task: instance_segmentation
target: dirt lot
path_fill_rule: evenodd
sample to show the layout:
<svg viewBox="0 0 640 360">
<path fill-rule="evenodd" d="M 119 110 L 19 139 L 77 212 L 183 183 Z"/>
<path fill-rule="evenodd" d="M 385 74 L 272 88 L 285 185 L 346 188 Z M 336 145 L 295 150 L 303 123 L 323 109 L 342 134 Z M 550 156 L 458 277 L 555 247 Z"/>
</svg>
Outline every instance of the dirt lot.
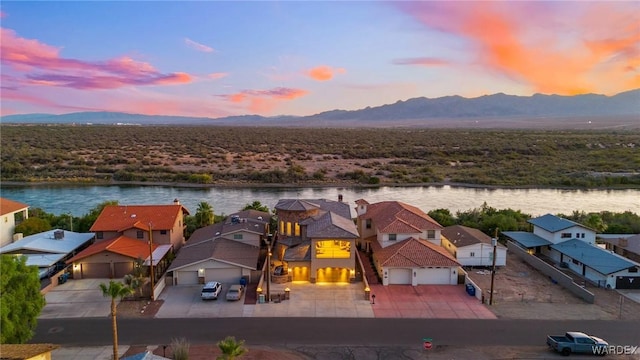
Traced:
<svg viewBox="0 0 640 360">
<path fill-rule="evenodd" d="M 548 318 L 548 314 L 553 313 L 556 320 L 560 313 L 563 319 L 599 319 L 603 320 L 616 319 L 640 320 L 640 304 L 625 298 L 621 302 L 621 295 L 614 290 L 608 290 L 587 285 L 587 289 L 595 294 L 595 304 L 589 304 L 574 295 L 559 285 L 551 282 L 549 278 L 532 267 L 513 254 L 508 252 L 506 266 L 497 270 L 495 276 L 493 306 L 488 307 L 500 318 L 528 318 L 533 319 Z M 491 271 L 482 269 L 468 270 L 469 277 L 486 293 L 485 300 L 488 305 L 491 285 Z"/>
</svg>

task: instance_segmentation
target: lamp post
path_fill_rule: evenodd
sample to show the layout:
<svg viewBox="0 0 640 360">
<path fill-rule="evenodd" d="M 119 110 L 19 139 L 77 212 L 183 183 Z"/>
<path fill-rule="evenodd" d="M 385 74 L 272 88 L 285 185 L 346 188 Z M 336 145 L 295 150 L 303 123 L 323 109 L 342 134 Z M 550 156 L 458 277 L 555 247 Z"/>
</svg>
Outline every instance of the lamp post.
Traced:
<svg viewBox="0 0 640 360">
<path fill-rule="evenodd" d="M 153 245 L 152 228 L 152 224 L 150 221 L 149 226 L 149 240 L 150 262 L 150 271 L 151 291 L 151 301 L 155 301 L 154 290 L 154 278 L 153 257 Z"/>
<path fill-rule="evenodd" d="M 267 267 L 266 272 L 267 270 L 266 278 L 267 282 L 266 287 L 266 297 L 265 302 L 270 302 L 270 289 L 271 267 L 271 258 L 272 254 L 271 249 L 271 236 L 270 237 L 269 235 L 265 241 L 267 245 Z"/>
<path fill-rule="evenodd" d="M 492 264 L 491 284 L 490 295 L 489 305 L 493 305 L 494 282 L 496 267 L 496 261 L 497 243 L 498 229 L 496 228 L 495 232 L 495 236 L 492 240 L 493 251 Z"/>
</svg>

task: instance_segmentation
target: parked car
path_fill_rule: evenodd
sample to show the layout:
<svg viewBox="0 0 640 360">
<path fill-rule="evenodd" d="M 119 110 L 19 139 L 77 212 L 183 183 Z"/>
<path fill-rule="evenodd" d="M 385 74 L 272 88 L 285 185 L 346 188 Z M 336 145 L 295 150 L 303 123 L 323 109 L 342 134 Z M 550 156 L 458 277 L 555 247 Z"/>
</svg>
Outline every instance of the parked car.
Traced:
<svg viewBox="0 0 640 360">
<path fill-rule="evenodd" d="M 244 287 L 241 285 L 232 285 L 229 289 L 226 294 L 226 298 L 229 302 L 230 301 L 240 300 L 244 291 Z"/>
<path fill-rule="evenodd" d="M 219 282 L 213 281 L 212 281 L 205 284 L 201 292 L 201 296 L 202 300 L 217 300 L 222 288 L 222 286 Z"/>
<path fill-rule="evenodd" d="M 572 353 L 604 354 L 609 345 L 607 342 L 600 338 L 586 334 L 582 332 L 576 332 L 572 331 L 567 333 L 564 335 L 548 335 L 546 341 L 548 346 L 565 356 L 568 356 Z"/>
</svg>

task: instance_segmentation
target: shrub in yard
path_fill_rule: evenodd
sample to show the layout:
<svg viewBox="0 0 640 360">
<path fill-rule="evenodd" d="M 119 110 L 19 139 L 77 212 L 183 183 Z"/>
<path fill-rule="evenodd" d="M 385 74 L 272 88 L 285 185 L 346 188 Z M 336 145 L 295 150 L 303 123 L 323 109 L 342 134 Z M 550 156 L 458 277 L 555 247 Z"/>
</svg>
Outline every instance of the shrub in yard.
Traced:
<svg viewBox="0 0 640 360">
<path fill-rule="evenodd" d="M 184 338 L 175 338 L 171 340 L 172 358 L 174 360 L 189 360 L 189 355 L 190 343 Z"/>
</svg>

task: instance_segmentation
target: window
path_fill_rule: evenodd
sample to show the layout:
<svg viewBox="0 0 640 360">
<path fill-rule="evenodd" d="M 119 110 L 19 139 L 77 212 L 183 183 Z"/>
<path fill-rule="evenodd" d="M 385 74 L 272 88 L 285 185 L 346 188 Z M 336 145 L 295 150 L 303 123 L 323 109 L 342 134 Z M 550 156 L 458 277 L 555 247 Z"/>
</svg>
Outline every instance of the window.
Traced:
<svg viewBox="0 0 640 360">
<path fill-rule="evenodd" d="M 427 230 L 427 238 L 430 239 L 435 239 L 435 230 Z"/>
<path fill-rule="evenodd" d="M 561 236 L 561 238 L 571 238 L 572 234 L 573 233 L 562 233 Z"/>
<path fill-rule="evenodd" d="M 582 238 L 585 238 L 585 233 L 582 233 Z"/>
<path fill-rule="evenodd" d="M 390 234 L 388 235 L 389 241 L 396 241 L 397 239 L 397 234 Z"/>
<path fill-rule="evenodd" d="M 372 227 L 372 220 L 370 219 L 366 219 L 365 225 L 366 227 L 366 229 L 371 229 Z"/>
<path fill-rule="evenodd" d="M 580 262 L 578 260 L 574 259 L 572 259 L 572 262 L 577 265 L 580 265 Z"/>
<path fill-rule="evenodd" d="M 241 234 L 234 234 L 233 237 L 234 240 L 242 240 L 243 238 L 243 234 L 239 233 Z"/>
<path fill-rule="evenodd" d="M 632 267 L 628 269 L 628 272 L 631 273 L 636 273 L 638 272 L 638 268 L 636 267 Z"/>
<path fill-rule="evenodd" d="M 167 230 L 161 230 L 160 233 L 162 235 L 166 235 L 167 234 Z"/>
<path fill-rule="evenodd" d="M 286 235 L 291 236 L 292 234 L 292 226 L 291 222 L 287 222 L 287 226 Z"/>
<path fill-rule="evenodd" d="M 8 218 L 6 215 L 4 218 L 4 222 L 7 223 L 8 222 Z"/>
<path fill-rule="evenodd" d="M 144 234 L 142 230 L 137 230 L 137 235 L 136 235 L 138 239 L 142 239 L 144 238 Z"/>
<path fill-rule="evenodd" d="M 470 257 L 475 257 L 475 252 L 470 252 Z"/>
<path fill-rule="evenodd" d="M 99 239 L 103 239 L 103 232 L 97 232 L 96 234 L 96 238 Z"/>
<path fill-rule="evenodd" d="M 284 221 L 280 221 L 280 232 L 283 236 L 285 233 L 285 228 Z"/>
<path fill-rule="evenodd" d="M 320 241 L 317 241 L 315 248 L 316 258 L 329 259 L 347 259 L 351 257 L 351 244 L 349 241 L 331 240 L 324 240 Z"/>
<path fill-rule="evenodd" d="M 294 226 L 294 232 L 295 236 L 300 236 L 300 225 L 297 223 L 295 223 Z"/>
</svg>

